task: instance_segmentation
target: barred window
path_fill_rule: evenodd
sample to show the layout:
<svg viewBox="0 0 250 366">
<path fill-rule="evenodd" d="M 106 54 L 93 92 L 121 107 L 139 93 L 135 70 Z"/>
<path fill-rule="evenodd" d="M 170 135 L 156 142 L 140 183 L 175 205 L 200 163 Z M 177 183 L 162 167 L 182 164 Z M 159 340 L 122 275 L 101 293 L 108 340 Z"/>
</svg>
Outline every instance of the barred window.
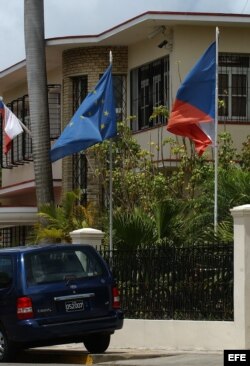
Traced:
<svg viewBox="0 0 250 366">
<path fill-rule="evenodd" d="M 116 117 L 118 122 L 121 121 L 125 119 L 126 111 L 126 76 L 124 75 L 113 75 L 113 83 L 114 95 L 116 111 Z"/>
<path fill-rule="evenodd" d="M 59 136 L 61 132 L 61 89 L 60 85 L 49 85 L 48 88 L 48 101 L 49 109 L 50 129 L 50 138 L 53 139 L 57 139 Z"/>
<path fill-rule="evenodd" d="M 18 226 L 14 227 L 0 228 L 0 248 L 11 247 L 15 246 L 26 245 L 30 240 L 30 235 L 32 235 L 33 227 L 31 226 Z"/>
<path fill-rule="evenodd" d="M 221 102 L 219 106 L 218 113 L 220 121 L 224 121 L 228 123 L 232 122 L 248 123 L 250 122 L 250 92 L 249 87 L 250 83 L 250 60 L 248 55 L 226 54 L 220 54 L 219 57 L 218 97 Z"/>
<path fill-rule="evenodd" d="M 24 164 L 25 162 L 32 161 L 32 140 L 30 135 L 26 132 L 19 135 L 12 141 L 12 147 L 6 156 L 3 152 L 3 144 L 4 138 L 3 129 L 3 125 L 1 122 L 1 136 L 2 140 L 1 159 L 1 164 L 2 168 L 12 168 L 12 167 Z M 60 85 L 48 85 L 48 102 L 49 106 L 50 126 L 50 139 L 56 139 L 60 135 L 61 129 L 61 108 L 60 97 L 61 89 Z M 10 109 L 23 123 L 30 131 L 30 127 L 29 99 L 27 95 L 25 95 L 11 102 L 7 105 Z"/>
<path fill-rule="evenodd" d="M 167 55 L 166 57 L 159 59 L 135 69 L 131 71 L 131 114 L 136 117 L 131 128 L 135 131 L 151 127 L 165 123 L 165 119 L 158 117 L 153 120 L 149 120 L 154 108 L 155 107 L 162 105 L 169 107 L 169 58 Z"/>
<path fill-rule="evenodd" d="M 87 180 L 88 166 L 86 157 L 84 151 L 78 153 L 73 155 L 73 164 L 72 185 L 73 189 L 80 189 L 81 194 L 80 204 L 86 204 L 87 200 Z M 114 95 L 116 111 L 116 115 L 117 121 L 121 121 L 125 118 L 126 110 L 126 75 L 113 75 L 113 81 Z M 72 97 L 73 105 L 73 109 L 72 113 L 73 115 L 87 95 L 88 83 L 87 76 L 83 76 L 72 77 L 72 87 L 73 93 Z"/>
<path fill-rule="evenodd" d="M 80 152 L 73 155 L 72 164 L 73 164 L 72 173 L 72 185 L 73 189 L 80 189 L 81 193 L 80 204 L 86 204 L 87 200 L 87 162 L 86 157 L 84 152 Z M 76 112 L 80 105 L 87 95 L 88 83 L 88 79 L 86 75 L 81 75 L 83 76 L 72 77 L 72 88 L 73 92 L 72 97 L 73 106 L 72 115 Z"/>
</svg>

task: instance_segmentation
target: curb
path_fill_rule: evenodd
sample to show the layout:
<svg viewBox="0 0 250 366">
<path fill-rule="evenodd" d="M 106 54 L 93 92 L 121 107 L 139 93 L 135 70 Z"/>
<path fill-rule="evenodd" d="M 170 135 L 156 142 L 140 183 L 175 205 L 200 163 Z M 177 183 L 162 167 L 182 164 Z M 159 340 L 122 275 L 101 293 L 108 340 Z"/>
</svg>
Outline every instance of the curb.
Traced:
<svg viewBox="0 0 250 366">
<path fill-rule="evenodd" d="M 160 353 L 135 353 L 119 352 L 99 354 L 90 354 L 85 351 L 71 350 L 54 350 L 44 349 L 46 350 L 38 349 L 30 349 L 23 352 L 20 356 L 19 360 L 22 362 L 32 363 L 35 364 L 39 361 L 39 363 L 52 363 L 73 364 L 90 365 L 101 364 L 105 364 L 108 366 L 108 363 L 113 362 L 120 361 L 135 360 L 139 360 L 172 356 L 176 354 L 172 353 L 167 355 Z"/>
<path fill-rule="evenodd" d="M 74 364 L 93 365 L 93 359 L 91 355 L 86 352 L 82 351 L 77 351 L 69 350 L 71 351 L 63 350 L 43 350 L 29 349 L 22 352 L 19 358 L 19 362 L 24 362 L 36 364 L 38 363 L 53 363 L 70 364 Z"/>
</svg>

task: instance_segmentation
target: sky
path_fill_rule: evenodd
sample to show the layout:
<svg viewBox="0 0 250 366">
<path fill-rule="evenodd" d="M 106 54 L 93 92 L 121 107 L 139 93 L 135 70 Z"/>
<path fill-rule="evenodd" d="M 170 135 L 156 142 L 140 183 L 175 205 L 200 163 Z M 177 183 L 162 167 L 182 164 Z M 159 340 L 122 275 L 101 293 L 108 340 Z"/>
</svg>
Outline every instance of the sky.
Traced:
<svg viewBox="0 0 250 366">
<path fill-rule="evenodd" d="M 250 0 L 44 0 L 45 38 L 61 37 L 75 35 L 83 35 L 98 34 L 131 18 L 147 11 L 170 11 L 193 12 L 215 12 L 245 14 L 250 14 Z M 0 0 L 0 32 L 1 36 L 0 55 L 0 71 L 1 71 L 25 59 L 24 32 L 24 0 Z"/>
</svg>

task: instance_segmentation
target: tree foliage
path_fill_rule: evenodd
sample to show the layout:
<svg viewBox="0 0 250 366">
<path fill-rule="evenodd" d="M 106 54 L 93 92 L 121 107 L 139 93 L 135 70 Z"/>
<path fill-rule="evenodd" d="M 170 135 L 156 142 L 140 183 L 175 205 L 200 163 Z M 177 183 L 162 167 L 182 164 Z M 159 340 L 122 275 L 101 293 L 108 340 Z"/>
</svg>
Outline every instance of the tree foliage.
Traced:
<svg viewBox="0 0 250 366">
<path fill-rule="evenodd" d="M 93 223 L 93 217 L 91 213 L 90 207 L 86 207 L 78 204 L 80 196 L 80 192 L 74 191 L 76 192 L 67 192 L 64 197 L 60 206 L 56 206 L 53 204 L 44 204 L 40 209 L 38 215 L 40 218 L 40 220 L 35 227 L 35 242 L 44 243 L 44 242 L 57 243 L 63 242 L 70 243 L 71 239 L 70 232 L 77 229 L 85 227 L 92 227 Z M 46 225 L 43 223 L 46 222 Z"/>
<path fill-rule="evenodd" d="M 216 232 L 214 228 L 214 167 L 213 162 L 207 159 L 206 152 L 201 158 L 194 152 L 192 144 L 184 139 L 181 144 L 172 139 L 165 140 L 162 147 L 167 144 L 178 162 L 177 166 L 171 169 L 160 168 L 156 165 L 153 153 L 142 149 L 138 142 L 134 138 L 126 122 L 118 123 L 118 136 L 112 144 L 113 218 L 113 242 L 115 248 L 148 248 L 153 245 L 166 245 L 182 246 L 190 244 L 212 243 L 216 241 L 227 242 L 233 240 L 233 223 L 230 211 L 234 206 L 250 203 L 250 152 L 249 135 L 240 153 L 233 146 L 232 138 L 228 133 L 224 133 L 219 136 L 218 203 L 218 224 Z M 42 220 L 38 225 L 36 231 L 37 241 L 71 241 L 69 233 L 74 230 L 86 226 L 93 226 L 94 215 L 89 214 L 94 210 L 78 205 L 78 195 L 74 192 L 68 192 L 61 205 L 57 207 L 49 204 L 42 206 L 39 215 Z M 106 206 L 103 211 L 103 227 L 108 244 L 109 224 L 109 214 L 108 210 L 110 173 L 109 154 L 110 142 L 105 140 L 102 144 L 96 145 L 91 148 L 96 161 L 96 166 L 95 174 L 102 183 L 104 192 L 106 192 Z M 48 224 L 43 227 L 43 219 Z"/>
<path fill-rule="evenodd" d="M 170 146 L 172 156 L 174 155 L 179 162 L 178 166 L 173 169 L 160 169 L 154 162 L 154 156 L 152 151 L 143 150 L 133 136 L 126 122 L 118 125 L 118 137 L 112 145 L 113 163 L 112 177 L 113 181 L 114 233 L 114 245 L 149 247 L 150 243 L 167 243 L 180 246 L 189 243 L 213 242 L 219 240 L 224 242 L 233 238 L 232 218 L 229 210 L 235 206 L 250 202 L 250 136 L 245 142 L 240 153 L 233 147 L 233 141 L 230 134 L 224 132 L 219 137 L 218 205 L 218 227 L 215 233 L 214 228 L 214 167 L 213 162 L 207 159 L 206 153 L 201 157 L 197 156 L 190 141 L 183 139 L 181 144 L 172 139 L 166 139 L 163 144 Z M 94 146 L 93 149 L 97 164 L 96 173 L 103 183 L 104 191 L 108 193 L 109 175 L 109 141 L 102 144 Z M 103 230 L 108 231 L 107 227 Z"/>
<path fill-rule="evenodd" d="M 113 195 L 114 207 L 118 208 L 121 207 L 123 211 L 132 212 L 135 208 L 139 207 L 146 212 L 150 212 L 154 204 L 155 200 L 159 200 L 163 195 L 167 195 L 167 179 L 163 172 L 160 172 L 153 162 L 153 156 L 150 152 L 143 150 L 136 140 L 134 139 L 130 130 L 126 123 L 118 123 L 118 137 L 112 145 L 113 169 L 112 168 L 113 188 Z M 109 185 L 109 141 L 104 141 L 101 145 L 95 145 L 92 149 L 95 157 L 96 165 L 95 173 L 103 183 L 104 191 L 107 193 Z M 107 194 L 107 200 L 110 198 Z"/>
</svg>

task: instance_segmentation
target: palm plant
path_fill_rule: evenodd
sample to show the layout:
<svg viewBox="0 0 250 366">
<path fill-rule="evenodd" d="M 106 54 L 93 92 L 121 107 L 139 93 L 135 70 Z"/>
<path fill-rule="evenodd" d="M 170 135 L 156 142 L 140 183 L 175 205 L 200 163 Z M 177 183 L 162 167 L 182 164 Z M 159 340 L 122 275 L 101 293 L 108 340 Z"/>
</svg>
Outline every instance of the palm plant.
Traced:
<svg viewBox="0 0 250 366">
<path fill-rule="evenodd" d="M 114 243 L 116 248 L 130 249 L 143 248 L 149 247 L 154 244 L 157 238 L 155 230 L 155 223 L 153 219 L 147 214 L 138 208 L 134 208 L 134 210 L 129 212 L 119 210 L 115 213 L 113 218 L 114 238 Z"/>
<path fill-rule="evenodd" d="M 218 213 L 223 217 L 226 211 L 229 215 L 229 210 L 234 207 L 240 205 L 246 204 L 250 202 L 250 171 L 244 171 L 238 168 L 230 169 L 219 172 L 219 182 L 218 195 L 219 203 L 221 208 Z"/>
<path fill-rule="evenodd" d="M 153 211 L 154 213 L 154 217 L 155 221 L 158 240 L 160 242 L 164 242 L 173 243 L 176 245 L 181 245 L 183 242 L 183 238 L 181 234 L 183 232 L 185 220 L 183 218 L 183 210 L 184 206 L 183 201 L 175 199 L 167 198 L 163 200 L 156 203 Z"/>
<path fill-rule="evenodd" d="M 216 231 L 214 230 L 214 226 L 211 224 L 206 227 L 202 233 L 201 231 L 198 242 L 203 243 L 201 244 L 208 243 L 232 243 L 234 239 L 233 232 L 233 220 L 231 219 L 227 219 L 229 220 L 224 220 L 218 223 Z"/>
<path fill-rule="evenodd" d="M 233 237 L 233 222 L 230 211 L 233 207 L 249 203 L 250 201 L 250 172 L 241 170 L 237 166 L 233 166 L 230 168 L 224 169 L 220 167 L 218 174 L 218 224 L 217 229 L 215 232 L 213 223 L 214 205 L 214 180 L 212 179 L 206 181 L 200 186 L 201 194 L 200 194 L 192 200 L 188 201 L 187 206 L 186 227 L 189 228 L 190 237 L 194 237 L 195 243 L 199 243 L 220 241 L 224 242 L 232 241 Z"/>
<path fill-rule="evenodd" d="M 38 215 L 40 219 L 39 223 L 35 226 L 35 230 L 36 242 L 66 242 L 70 243 L 71 241 L 70 232 L 77 229 L 93 225 L 93 216 L 91 212 L 90 204 L 86 207 L 78 205 L 79 195 L 77 192 L 67 192 L 63 198 L 61 206 L 56 206 L 52 204 L 44 204 L 40 209 Z"/>
</svg>

